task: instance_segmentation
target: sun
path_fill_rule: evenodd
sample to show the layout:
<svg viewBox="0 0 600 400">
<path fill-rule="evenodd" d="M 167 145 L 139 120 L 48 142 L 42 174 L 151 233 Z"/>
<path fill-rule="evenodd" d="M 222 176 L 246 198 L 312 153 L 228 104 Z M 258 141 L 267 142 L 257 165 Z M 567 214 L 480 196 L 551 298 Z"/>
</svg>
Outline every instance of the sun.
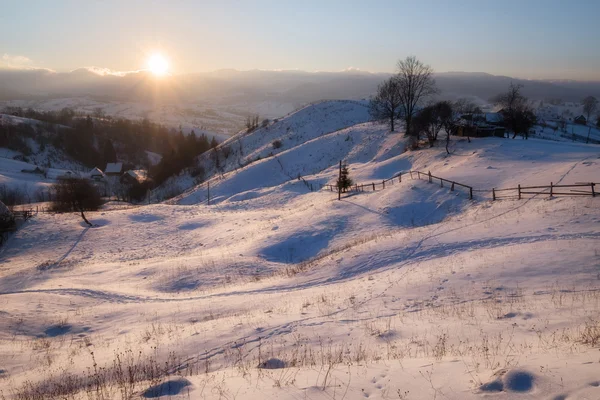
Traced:
<svg viewBox="0 0 600 400">
<path fill-rule="evenodd" d="M 159 53 L 154 53 L 156 54 L 151 55 L 147 63 L 148 68 L 154 75 L 159 76 L 165 76 L 168 72 L 169 64 L 167 59 L 163 55 Z"/>
</svg>

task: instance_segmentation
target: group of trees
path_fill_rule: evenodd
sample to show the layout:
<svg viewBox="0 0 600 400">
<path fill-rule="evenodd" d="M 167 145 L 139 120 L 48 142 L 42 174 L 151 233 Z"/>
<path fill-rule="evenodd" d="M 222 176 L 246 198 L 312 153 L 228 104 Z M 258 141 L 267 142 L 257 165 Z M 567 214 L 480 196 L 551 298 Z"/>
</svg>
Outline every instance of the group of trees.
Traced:
<svg viewBox="0 0 600 400">
<path fill-rule="evenodd" d="M 417 148 L 421 133 L 427 136 L 429 145 L 433 146 L 442 130 L 446 131 L 446 149 L 449 153 L 450 135 L 456 132 L 461 116 L 467 114 L 481 113 L 480 109 L 473 103 L 465 99 L 461 99 L 455 102 L 441 101 L 425 105 L 426 101 L 438 93 L 433 76 L 433 69 L 411 56 L 398 62 L 397 73 L 379 85 L 376 93 L 370 101 L 370 113 L 374 120 L 388 120 L 392 133 L 395 129 L 397 119 L 402 119 L 405 125 L 406 133 L 412 140 L 412 147 Z M 529 101 L 521 93 L 522 86 L 511 84 L 508 91 L 499 95 L 494 99 L 494 103 L 501 108 L 506 129 L 513 133 L 513 138 L 522 133 L 526 138 L 530 128 L 537 122 Z"/>
<path fill-rule="evenodd" d="M 186 168 L 193 167 L 196 156 L 217 147 L 218 143 L 214 137 L 209 141 L 206 135 L 202 134 L 198 136 L 192 131 L 189 135 L 185 136 L 181 130 L 177 135 L 174 135 L 174 141 L 173 146 L 167 153 L 163 153 L 161 161 L 155 166 L 150 169 L 150 173 L 155 183 L 159 185 L 165 181 L 170 177 L 179 173 Z"/>
</svg>

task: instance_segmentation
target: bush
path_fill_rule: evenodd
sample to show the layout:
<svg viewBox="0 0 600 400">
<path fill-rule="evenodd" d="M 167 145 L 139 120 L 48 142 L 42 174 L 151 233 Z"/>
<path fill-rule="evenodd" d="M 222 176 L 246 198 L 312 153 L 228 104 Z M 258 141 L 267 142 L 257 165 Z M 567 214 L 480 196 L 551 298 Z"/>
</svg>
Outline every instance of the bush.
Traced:
<svg viewBox="0 0 600 400">
<path fill-rule="evenodd" d="M 274 149 L 278 149 L 282 147 L 282 141 L 278 139 L 272 142 L 272 146 Z"/>
</svg>

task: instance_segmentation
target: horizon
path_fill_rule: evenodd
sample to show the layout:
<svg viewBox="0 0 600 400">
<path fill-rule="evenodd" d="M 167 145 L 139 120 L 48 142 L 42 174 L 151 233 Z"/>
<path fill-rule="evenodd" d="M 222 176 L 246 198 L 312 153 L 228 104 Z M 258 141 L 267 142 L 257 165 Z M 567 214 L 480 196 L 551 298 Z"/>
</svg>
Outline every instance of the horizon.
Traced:
<svg viewBox="0 0 600 400">
<path fill-rule="evenodd" d="M 208 1 L 200 4 L 190 1 L 171 3 L 133 1 L 122 4 L 114 0 L 84 4 L 66 0 L 45 4 L 27 1 L 7 5 L 0 16 L 0 69 L 48 69 L 60 73 L 91 67 L 119 73 L 151 69 L 150 60 L 161 65 L 162 74 L 180 75 L 228 70 L 247 71 L 260 70 L 273 71 L 342 72 L 349 69 L 374 73 L 393 73 L 398 59 L 414 54 L 436 71 L 478 73 L 532 80 L 600 81 L 600 56 L 589 51 L 600 31 L 592 20 L 600 9 L 600 4 L 582 0 L 567 5 L 559 1 L 531 1 L 524 4 L 511 0 L 502 4 L 501 11 L 496 4 L 480 4 L 471 0 L 450 6 L 440 0 L 432 0 L 425 6 L 385 0 L 370 5 L 352 1 L 349 5 L 337 0 L 321 4 L 315 1 L 300 5 L 281 4 L 270 0 L 255 2 L 224 2 Z"/>
<path fill-rule="evenodd" d="M 207 75 L 222 72 L 237 72 L 241 73 L 256 72 L 291 73 L 320 74 L 349 74 L 392 75 L 395 73 L 390 71 L 376 72 L 352 68 L 337 71 L 313 70 L 315 71 L 296 69 L 261 69 L 257 68 L 251 69 L 222 68 L 208 71 L 168 73 L 168 77 L 203 75 Z M 47 68 L 24 68 L 4 67 L 0 65 L 0 72 L 10 71 L 11 72 L 47 72 L 53 74 L 68 74 L 83 70 L 87 71 L 98 76 L 108 76 L 121 77 L 141 73 L 153 74 L 150 69 L 143 69 L 127 71 L 114 71 L 107 68 L 92 66 L 80 67 L 70 70 L 62 71 L 58 71 Z M 600 83 L 600 79 L 580 79 L 558 78 L 529 78 L 518 76 L 512 76 L 501 74 L 495 74 L 484 71 L 469 71 L 451 70 L 449 71 L 434 71 L 434 75 L 449 75 L 453 74 L 476 75 L 483 75 L 529 81 L 535 81 L 555 83 L 566 82 L 591 83 Z"/>
</svg>

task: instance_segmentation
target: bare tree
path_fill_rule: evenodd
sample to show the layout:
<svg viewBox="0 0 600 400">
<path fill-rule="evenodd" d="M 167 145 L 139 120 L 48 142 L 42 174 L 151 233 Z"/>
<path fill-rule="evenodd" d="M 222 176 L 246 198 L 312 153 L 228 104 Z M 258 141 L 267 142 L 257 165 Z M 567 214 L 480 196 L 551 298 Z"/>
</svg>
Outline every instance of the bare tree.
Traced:
<svg viewBox="0 0 600 400">
<path fill-rule="evenodd" d="M 84 211 L 93 211 L 98 210 L 102 202 L 100 195 L 96 187 L 88 180 L 81 178 L 59 178 L 56 184 L 53 185 L 52 190 L 54 193 L 54 201 L 52 205 L 52 210 L 56 212 L 79 212 L 87 225 L 92 226 L 85 216 Z"/>
<path fill-rule="evenodd" d="M 496 105 L 502 107 L 506 128 L 513 132 L 513 139 L 520 133 L 524 135 L 527 139 L 529 130 L 535 123 L 536 119 L 534 114 L 528 101 L 521 93 L 523 85 L 511 83 L 507 92 L 500 94 L 493 99 Z"/>
<path fill-rule="evenodd" d="M 597 110 L 599 101 L 593 96 L 588 96 L 582 100 L 583 110 L 586 114 L 588 122 L 590 120 L 590 116 Z"/>
<path fill-rule="evenodd" d="M 391 77 L 378 86 L 377 93 L 370 101 L 370 114 L 373 119 L 378 120 L 389 120 L 390 129 L 393 133 L 395 130 L 395 120 L 398 116 L 401 103 L 400 86 L 398 81 L 395 77 Z"/>
<path fill-rule="evenodd" d="M 398 61 L 398 71 L 396 78 L 400 87 L 400 115 L 404 118 L 406 126 L 406 134 L 414 137 L 419 132 L 413 132 L 412 127 L 413 118 L 417 112 L 419 106 L 427 97 L 437 93 L 437 91 L 433 77 L 433 69 L 429 66 L 424 64 L 413 56 L 410 56 L 403 60 Z"/>
</svg>

